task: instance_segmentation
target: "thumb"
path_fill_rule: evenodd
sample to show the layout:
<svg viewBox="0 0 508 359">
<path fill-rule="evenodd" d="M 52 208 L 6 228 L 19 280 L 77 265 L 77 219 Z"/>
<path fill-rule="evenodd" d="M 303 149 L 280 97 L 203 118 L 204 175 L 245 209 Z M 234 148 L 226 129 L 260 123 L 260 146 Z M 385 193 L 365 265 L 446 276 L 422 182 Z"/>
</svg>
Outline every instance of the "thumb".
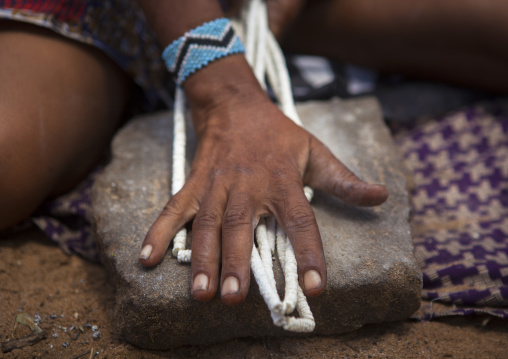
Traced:
<svg viewBox="0 0 508 359">
<path fill-rule="evenodd" d="M 309 163 L 304 178 L 304 182 L 313 188 L 324 191 L 339 198 L 348 204 L 362 206 L 374 206 L 379 205 L 386 201 L 388 197 L 388 191 L 385 186 L 377 184 L 372 184 L 365 182 L 360 179 L 334 156 L 328 148 L 315 138 L 311 136 Z"/>
</svg>

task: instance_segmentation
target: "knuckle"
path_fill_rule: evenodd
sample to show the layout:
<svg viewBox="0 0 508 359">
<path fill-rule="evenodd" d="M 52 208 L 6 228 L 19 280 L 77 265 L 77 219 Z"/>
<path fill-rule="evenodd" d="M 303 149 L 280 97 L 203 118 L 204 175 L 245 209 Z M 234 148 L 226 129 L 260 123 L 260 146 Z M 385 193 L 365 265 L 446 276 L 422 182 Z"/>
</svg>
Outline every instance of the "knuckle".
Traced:
<svg viewBox="0 0 508 359">
<path fill-rule="evenodd" d="M 332 187 L 333 194 L 334 193 L 345 201 L 354 203 L 361 199 L 362 195 L 361 186 L 358 181 L 355 181 L 354 178 L 349 178 L 339 182 L 335 182 Z"/>
<path fill-rule="evenodd" d="M 235 205 L 229 207 L 224 214 L 224 217 L 222 222 L 224 229 L 229 229 L 240 226 L 248 225 L 252 225 L 252 218 L 251 213 L 248 209 L 247 205 L 243 204 Z"/>
<path fill-rule="evenodd" d="M 165 205 L 161 213 L 161 217 L 174 217 L 179 216 L 183 213 L 184 209 L 184 206 L 178 196 L 173 196 Z"/>
<path fill-rule="evenodd" d="M 222 259 L 223 265 L 224 266 L 230 271 L 236 271 L 244 269 L 244 268 L 249 265 L 245 263 L 249 263 L 249 259 L 244 258 L 238 253 L 231 253 L 227 252 L 229 253 L 223 253 Z"/>
<path fill-rule="evenodd" d="M 272 180 L 276 183 L 282 186 L 285 186 L 300 182 L 300 177 L 298 169 L 290 165 L 281 166 L 278 162 L 277 166 L 269 171 L 269 174 Z"/>
<path fill-rule="evenodd" d="M 221 219 L 221 215 L 219 211 L 215 209 L 211 208 L 207 208 L 205 209 L 201 209 L 197 214 L 193 224 L 194 228 L 199 229 L 204 229 L 212 227 L 215 227 L 220 224 Z"/>
<path fill-rule="evenodd" d="M 275 168 L 270 171 L 270 175 L 272 178 L 277 180 L 283 182 L 287 180 L 289 176 L 288 171 L 285 170 L 280 168 Z"/>
<path fill-rule="evenodd" d="M 348 192 L 348 189 L 345 187 L 349 187 L 342 181 L 334 181 L 332 184 L 332 189 L 333 193 L 339 196 L 343 195 Z"/>
<path fill-rule="evenodd" d="M 253 168 L 252 170 L 251 166 L 248 166 L 237 164 L 234 166 L 234 170 L 235 174 L 245 175 L 250 176 L 253 174 Z"/>
<path fill-rule="evenodd" d="M 270 171 L 271 181 L 271 185 L 273 189 L 277 192 L 283 194 L 287 194 L 291 193 L 296 190 L 303 187 L 302 178 L 298 170 L 285 168 L 287 169 L 277 169 Z"/>
<path fill-rule="evenodd" d="M 211 261 L 217 260 L 216 256 L 212 255 L 210 251 L 206 251 L 200 250 L 202 248 L 193 248 L 191 255 L 191 264 L 193 272 L 207 272 L 210 268 L 210 263 L 215 263 Z"/>
<path fill-rule="evenodd" d="M 353 174 L 349 172 L 345 172 L 340 175 L 338 179 L 333 182 L 332 188 L 335 192 L 336 193 L 340 193 L 344 192 L 346 193 L 354 189 L 355 188 L 355 184 L 356 182 Z"/>
<path fill-rule="evenodd" d="M 309 210 L 304 204 L 299 204 L 289 208 L 286 213 L 286 225 L 289 231 L 307 231 L 316 225 L 315 218 L 311 210 Z"/>
</svg>

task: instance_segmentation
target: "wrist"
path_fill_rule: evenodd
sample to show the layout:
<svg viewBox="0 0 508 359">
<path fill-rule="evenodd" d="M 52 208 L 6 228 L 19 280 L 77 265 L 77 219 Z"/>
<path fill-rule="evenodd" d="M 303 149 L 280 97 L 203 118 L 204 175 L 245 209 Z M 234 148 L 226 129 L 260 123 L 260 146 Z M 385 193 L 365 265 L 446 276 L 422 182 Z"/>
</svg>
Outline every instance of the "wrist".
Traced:
<svg viewBox="0 0 508 359">
<path fill-rule="evenodd" d="M 264 99 L 268 99 L 266 94 L 259 84 L 245 58 L 242 54 L 236 54 L 217 60 L 193 74 L 187 79 L 183 85 L 194 119 L 203 119 L 207 118 L 206 114 L 220 106 L 230 106 L 247 101 L 254 101 Z"/>
</svg>

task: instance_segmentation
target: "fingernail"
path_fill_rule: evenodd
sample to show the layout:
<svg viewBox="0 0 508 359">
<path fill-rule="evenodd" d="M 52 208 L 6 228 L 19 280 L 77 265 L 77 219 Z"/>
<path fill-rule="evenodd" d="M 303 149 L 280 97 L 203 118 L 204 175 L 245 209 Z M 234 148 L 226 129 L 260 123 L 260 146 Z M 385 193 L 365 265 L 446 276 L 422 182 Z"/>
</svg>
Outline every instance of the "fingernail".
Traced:
<svg viewBox="0 0 508 359">
<path fill-rule="evenodd" d="M 320 287 L 321 287 L 322 283 L 320 274 L 315 270 L 308 270 L 304 275 L 304 286 L 305 290 L 309 290 L 316 289 Z"/>
<path fill-rule="evenodd" d="M 143 247 L 141 252 L 139 258 L 145 260 L 149 259 L 150 255 L 151 256 L 153 249 L 152 245 L 148 244 Z"/>
<path fill-rule="evenodd" d="M 229 276 L 223 283 L 221 292 L 222 296 L 230 294 L 234 294 L 238 293 L 240 284 L 238 279 L 237 278 L 233 276 Z"/>
<path fill-rule="evenodd" d="M 193 285 L 193 291 L 202 290 L 207 291 L 208 289 L 209 284 L 209 280 L 208 276 L 202 273 L 200 273 L 194 278 Z"/>
</svg>

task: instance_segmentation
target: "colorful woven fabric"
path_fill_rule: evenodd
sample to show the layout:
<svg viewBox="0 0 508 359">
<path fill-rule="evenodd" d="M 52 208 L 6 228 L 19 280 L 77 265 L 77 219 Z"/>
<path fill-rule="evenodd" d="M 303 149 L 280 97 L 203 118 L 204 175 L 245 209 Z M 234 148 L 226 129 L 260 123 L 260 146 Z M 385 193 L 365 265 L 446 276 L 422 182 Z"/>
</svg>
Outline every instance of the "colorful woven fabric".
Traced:
<svg viewBox="0 0 508 359">
<path fill-rule="evenodd" d="M 136 0 L 0 0 L 0 19 L 14 20 L 29 23 L 50 29 L 68 38 L 91 45 L 101 50 L 113 60 L 121 68 L 132 77 L 135 82 L 143 90 L 145 103 L 144 108 L 148 110 L 154 108 L 159 98 L 159 90 L 171 82 L 170 76 L 160 58 L 161 50 L 157 43 L 156 38 L 147 26 L 144 16 Z"/>
<path fill-rule="evenodd" d="M 404 155 L 406 165 L 414 177 L 412 226 L 415 246 L 415 254 L 423 273 L 423 285 L 422 298 L 428 301 L 421 310 L 420 317 L 429 318 L 445 315 L 465 315 L 475 313 L 485 313 L 508 318 L 508 104 L 505 100 L 460 111 L 440 119 L 423 121 L 395 131 L 397 143 Z"/>
</svg>

